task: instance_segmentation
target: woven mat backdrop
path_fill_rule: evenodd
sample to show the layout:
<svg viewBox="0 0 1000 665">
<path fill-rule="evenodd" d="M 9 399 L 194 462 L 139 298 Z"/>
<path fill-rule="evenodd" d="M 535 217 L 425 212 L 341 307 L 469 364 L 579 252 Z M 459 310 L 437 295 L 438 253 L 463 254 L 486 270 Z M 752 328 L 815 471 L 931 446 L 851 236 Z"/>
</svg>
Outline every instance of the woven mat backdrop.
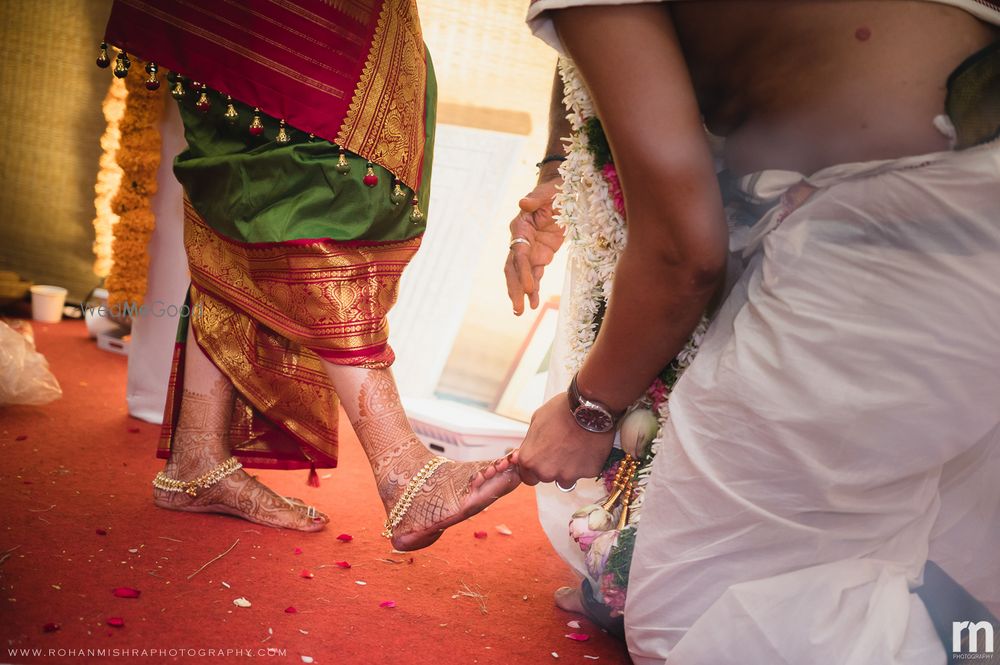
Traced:
<svg viewBox="0 0 1000 665">
<path fill-rule="evenodd" d="M 100 152 L 99 140 L 104 128 L 101 103 L 108 89 L 110 73 L 93 65 L 111 4 L 111 0 L 3 0 L 0 4 L 0 103 L 3 116 L 0 128 L 0 246 L 0 270 L 12 270 L 37 283 L 56 284 L 70 289 L 70 299 L 82 299 L 98 281 L 92 270 L 93 248 L 94 187 Z"/>
</svg>

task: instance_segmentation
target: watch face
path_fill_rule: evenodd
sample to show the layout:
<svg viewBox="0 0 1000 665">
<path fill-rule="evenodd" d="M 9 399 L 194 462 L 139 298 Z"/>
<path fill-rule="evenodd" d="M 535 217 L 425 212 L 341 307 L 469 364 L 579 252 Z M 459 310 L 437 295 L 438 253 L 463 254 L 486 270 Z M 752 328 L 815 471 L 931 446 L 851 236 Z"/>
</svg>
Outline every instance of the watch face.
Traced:
<svg viewBox="0 0 1000 665">
<path fill-rule="evenodd" d="M 599 409 L 581 405 L 574 413 L 575 418 L 579 425 L 588 431 L 596 433 L 604 433 L 613 429 L 614 423 L 613 418 L 607 413 Z"/>
</svg>

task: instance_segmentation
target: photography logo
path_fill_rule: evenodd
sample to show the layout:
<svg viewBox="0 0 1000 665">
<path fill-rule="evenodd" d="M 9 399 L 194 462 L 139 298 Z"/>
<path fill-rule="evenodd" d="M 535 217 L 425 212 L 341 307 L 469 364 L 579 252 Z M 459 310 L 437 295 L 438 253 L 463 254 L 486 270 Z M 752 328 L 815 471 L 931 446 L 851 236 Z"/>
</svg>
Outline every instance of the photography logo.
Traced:
<svg viewBox="0 0 1000 665">
<path fill-rule="evenodd" d="M 988 659 L 992 663 L 995 650 L 995 642 L 994 627 L 992 623 L 984 620 L 979 622 L 961 621 L 952 621 L 952 645 L 953 659 L 970 660 Z"/>
</svg>

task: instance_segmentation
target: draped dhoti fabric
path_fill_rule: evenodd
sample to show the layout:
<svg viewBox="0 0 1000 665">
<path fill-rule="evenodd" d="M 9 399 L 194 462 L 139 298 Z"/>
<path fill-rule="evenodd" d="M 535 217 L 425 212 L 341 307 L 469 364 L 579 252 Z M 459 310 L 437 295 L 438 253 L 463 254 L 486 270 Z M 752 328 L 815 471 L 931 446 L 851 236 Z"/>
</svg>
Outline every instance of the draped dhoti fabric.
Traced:
<svg viewBox="0 0 1000 665">
<path fill-rule="evenodd" d="M 995 612 L 1000 604 L 1000 295 L 1000 141 L 974 148 L 886 162 L 830 167 L 807 179 L 787 172 L 765 172 L 742 179 L 752 193 L 785 196 L 749 233 L 746 267 L 711 326 L 699 354 L 672 393 L 665 444 L 654 462 L 632 565 L 625 619 L 630 650 L 635 663 L 684 663 L 848 664 L 945 663 L 945 652 L 924 607 L 912 590 L 920 585 L 924 564 L 930 557 Z"/>
</svg>

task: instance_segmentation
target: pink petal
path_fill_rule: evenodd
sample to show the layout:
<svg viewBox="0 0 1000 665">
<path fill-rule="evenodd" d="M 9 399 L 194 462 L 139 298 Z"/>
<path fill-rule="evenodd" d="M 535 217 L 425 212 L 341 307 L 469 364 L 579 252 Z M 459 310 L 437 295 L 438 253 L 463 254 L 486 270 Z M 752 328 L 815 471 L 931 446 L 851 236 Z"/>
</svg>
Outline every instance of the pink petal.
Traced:
<svg viewBox="0 0 1000 665">
<path fill-rule="evenodd" d="M 335 563 L 335 565 L 343 569 L 349 569 L 351 568 L 351 564 L 349 562 L 345 561 L 339 561 Z"/>
<path fill-rule="evenodd" d="M 95 532 L 96 532 L 97 535 L 101 536 L 105 536 L 107 535 L 107 531 L 105 529 L 101 528 L 97 528 Z"/>
<path fill-rule="evenodd" d="M 297 547 L 295 548 L 294 549 L 293 554 L 297 555 L 301 555 L 303 552 L 303 550 L 301 548 Z"/>
<path fill-rule="evenodd" d="M 28 439 L 28 435 L 20 435 L 15 438 L 15 441 L 23 441 Z M 56 624 L 46 624 L 47 626 L 50 625 L 56 625 L 58 630 L 58 625 Z"/>
<path fill-rule="evenodd" d="M 473 534 L 475 538 L 479 539 L 483 539 L 487 538 L 488 534 L 486 531 L 477 531 Z"/>
<path fill-rule="evenodd" d="M 117 597 L 122 598 L 138 598 L 140 594 L 139 590 L 129 587 L 118 587 L 113 590 L 113 594 Z"/>
<path fill-rule="evenodd" d="M 138 433 L 141 431 L 139 427 L 129 427 L 128 430 L 129 433 Z"/>
<path fill-rule="evenodd" d="M 295 607 L 291 606 L 290 606 L 285 609 L 285 613 L 293 614 L 298 612 L 298 611 Z"/>
<path fill-rule="evenodd" d="M 52 622 L 46 623 L 43 627 L 43 631 L 47 633 L 55 632 L 59 630 L 61 626 L 59 624 Z"/>
<path fill-rule="evenodd" d="M 300 576 L 303 578 L 310 579 L 314 578 L 314 574 L 310 571 L 306 569 L 304 569 L 300 572 Z"/>
<path fill-rule="evenodd" d="M 590 638 L 589 634 L 579 633 L 572 633 L 564 635 L 567 638 L 575 641 L 582 642 L 586 641 Z"/>
<path fill-rule="evenodd" d="M 337 536 L 337 540 L 341 541 L 342 542 L 350 542 L 353 540 L 353 536 L 350 535 L 345 533 L 343 533 Z"/>
<path fill-rule="evenodd" d="M 124 627 L 124 622 L 123 618 L 119 617 L 109 617 L 106 621 L 109 626 L 118 627 Z"/>
<path fill-rule="evenodd" d="M 396 602 L 391 600 L 389 600 L 381 602 L 379 606 L 382 608 L 395 608 L 396 606 Z"/>
</svg>

